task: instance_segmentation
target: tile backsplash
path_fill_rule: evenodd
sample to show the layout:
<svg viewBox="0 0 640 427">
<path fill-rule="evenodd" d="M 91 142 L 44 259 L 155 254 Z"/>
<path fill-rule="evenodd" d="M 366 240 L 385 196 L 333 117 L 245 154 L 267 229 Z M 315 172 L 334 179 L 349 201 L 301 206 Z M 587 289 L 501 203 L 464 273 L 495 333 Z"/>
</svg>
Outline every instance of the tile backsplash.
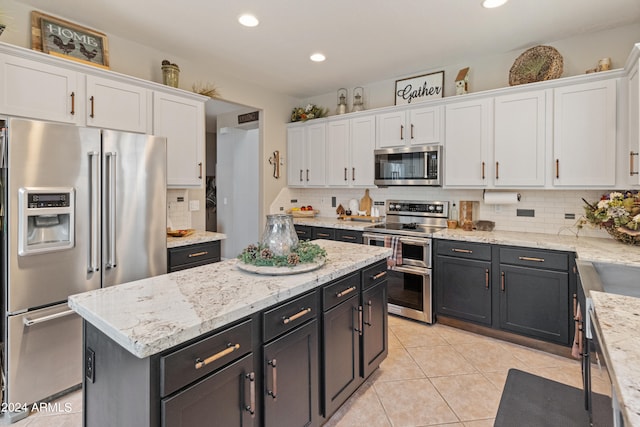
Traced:
<svg viewBox="0 0 640 427">
<path fill-rule="evenodd" d="M 383 202 L 388 199 L 411 200 L 440 200 L 455 203 L 459 207 L 459 200 L 474 201 L 474 219 L 490 220 L 496 222 L 496 230 L 569 235 L 579 233 L 579 236 L 608 237 L 606 232 L 587 225 L 579 231 L 575 225 L 584 213 L 582 198 L 591 201 L 599 200 L 601 195 L 607 191 L 600 190 L 520 190 L 521 200 L 516 204 L 492 205 L 483 203 L 483 190 L 454 190 L 435 187 L 389 187 L 387 188 L 370 188 L 370 196 L 374 202 Z M 271 205 L 270 213 L 276 213 L 294 206 L 311 205 L 320 211 L 319 216 L 334 217 L 337 209 L 332 206 L 332 198 L 336 197 L 336 205 L 341 204 L 346 208 L 350 199 L 355 198 L 359 200 L 364 196 L 364 189 L 306 189 L 284 188 Z M 293 204 L 291 200 L 298 200 Z"/>
<path fill-rule="evenodd" d="M 189 203 L 188 190 L 184 189 L 169 189 L 167 192 L 167 227 L 171 227 L 173 229 L 186 229 L 191 228 L 192 221 L 191 220 L 191 213 L 189 210 Z"/>
</svg>

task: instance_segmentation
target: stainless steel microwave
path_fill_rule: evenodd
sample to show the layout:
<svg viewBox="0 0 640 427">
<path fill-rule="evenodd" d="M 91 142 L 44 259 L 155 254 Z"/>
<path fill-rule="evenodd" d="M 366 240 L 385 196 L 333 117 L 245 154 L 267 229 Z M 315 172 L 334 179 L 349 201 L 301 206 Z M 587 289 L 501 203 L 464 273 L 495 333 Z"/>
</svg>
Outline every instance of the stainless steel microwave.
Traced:
<svg viewBox="0 0 640 427">
<path fill-rule="evenodd" d="M 374 183 L 378 186 L 442 186 L 442 145 L 425 145 L 409 147 L 378 149 L 374 151 L 375 165 L 375 176 Z"/>
</svg>

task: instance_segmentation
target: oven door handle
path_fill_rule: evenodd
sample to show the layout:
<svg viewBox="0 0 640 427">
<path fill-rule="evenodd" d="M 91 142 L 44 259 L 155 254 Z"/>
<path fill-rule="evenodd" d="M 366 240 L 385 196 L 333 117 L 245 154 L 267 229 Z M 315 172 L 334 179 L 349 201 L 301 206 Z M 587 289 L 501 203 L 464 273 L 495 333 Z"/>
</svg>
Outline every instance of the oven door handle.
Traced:
<svg viewBox="0 0 640 427">
<path fill-rule="evenodd" d="M 391 270 L 403 273 L 408 273 L 412 274 L 425 275 L 429 276 L 430 274 L 430 269 L 415 267 L 409 267 L 402 265 L 398 266 L 394 266 L 390 268 Z"/>
<path fill-rule="evenodd" d="M 400 243 L 409 245 L 416 246 L 428 247 L 430 244 L 430 238 L 416 239 L 404 237 L 400 237 Z"/>
</svg>

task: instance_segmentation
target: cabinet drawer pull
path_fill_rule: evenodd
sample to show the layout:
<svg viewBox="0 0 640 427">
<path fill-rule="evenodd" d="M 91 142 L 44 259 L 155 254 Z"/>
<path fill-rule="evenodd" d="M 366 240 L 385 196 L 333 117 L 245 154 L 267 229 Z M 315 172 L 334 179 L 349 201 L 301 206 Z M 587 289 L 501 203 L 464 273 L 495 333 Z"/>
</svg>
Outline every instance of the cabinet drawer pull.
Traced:
<svg viewBox="0 0 640 427">
<path fill-rule="evenodd" d="M 336 293 L 336 297 L 340 298 L 356 290 L 358 288 L 355 286 L 353 286 L 340 292 Z"/>
<path fill-rule="evenodd" d="M 340 237 L 343 239 L 348 240 L 356 240 L 356 237 L 347 235 L 344 235 Z"/>
<path fill-rule="evenodd" d="M 355 181 L 355 167 L 353 167 L 352 170 L 352 181 Z"/>
<path fill-rule="evenodd" d="M 70 113 L 71 115 L 75 115 L 75 92 L 71 92 L 70 96 L 71 98 L 71 109 Z"/>
<path fill-rule="evenodd" d="M 453 248 L 452 251 L 453 252 L 459 253 L 472 254 L 473 252 L 472 250 L 464 249 Z"/>
<path fill-rule="evenodd" d="M 412 122 L 411 127 L 411 139 L 414 139 L 414 126 Z"/>
<path fill-rule="evenodd" d="M 199 369 L 227 355 L 231 353 L 240 348 L 240 344 L 235 344 L 228 343 L 226 349 L 219 352 L 203 360 L 199 359 L 200 358 L 196 359 L 195 369 Z"/>
<path fill-rule="evenodd" d="M 637 175 L 640 173 L 637 171 L 634 172 L 634 161 L 633 157 L 635 156 L 639 156 L 640 154 L 639 152 L 630 151 L 630 176 Z"/>
<path fill-rule="evenodd" d="M 287 324 L 291 322 L 292 321 L 296 320 L 305 315 L 311 312 L 313 310 L 310 308 L 305 308 L 307 309 L 303 309 L 299 312 L 289 317 L 284 317 L 283 320 L 283 324 Z"/>
<path fill-rule="evenodd" d="M 94 118 L 94 96 L 92 96 L 88 99 L 90 99 L 90 118 Z"/>
<path fill-rule="evenodd" d="M 306 169 L 306 180 L 308 183 L 309 179 L 309 169 Z"/>
<path fill-rule="evenodd" d="M 250 413 L 252 418 L 256 417 L 255 416 L 255 407 L 256 403 L 255 394 L 256 389 L 255 388 L 255 374 L 256 373 L 252 372 L 245 375 L 245 378 L 249 381 L 250 385 L 250 401 L 249 405 L 245 405 L 245 410 Z"/>
<path fill-rule="evenodd" d="M 404 125 L 401 125 L 400 128 L 400 140 L 404 140 L 403 132 L 404 130 Z"/>
<path fill-rule="evenodd" d="M 376 274 L 372 276 L 371 277 L 372 280 L 377 280 L 387 275 L 387 271 L 383 271 L 381 272 Z"/>
<path fill-rule="evenodd" d="M 344 181 L 348 181 L 347 174 L 347 169 L 345 166 L 344 171 Z"/>
<path fill-rule="evenodd" d="M 330 237 L 330 234 L 324 233 L 317 233 L 317 236 L 320 237 Z"/>
<path fill-rule="evenodd" d="M 485 163 L 483 160 L 481 168 L 482 170 L 482 180 L 486 179 L 485 178 Z"/>
<path fill-rule="evenodd" d="M 358 313 L 358 326 L 354 329 L 361 337 L 363 334 L 363 310 L 362 306 L 354 307 L 354 308 Z"/>
<path fill-rule="evenodd" d="M 500 162 L 496 161 L 496 175 L 495 177 L 497 181 L 499 178 L 499 163 Z"/>
<path fill-rule="evenodd" d="M 268 360 L 268 365 L 272 367 L 273 378 L 272 385 L 272 390 L 267 390 L 267 394 L 273 398 L 274 399 L 278 398 L 277 397 L 277 362 L 275 358 L 269 361 Z"/>
<path fill-rule="evenodd" d="M 489 289 L 489 269 L 485 269 L 485 285 L 486 289 Z"/>
<path fill-rule="evenodd" d="M 543 262 L 545 261 L 544 258 L 533 257 L 519 256 L 518 259 L 524 261 Z"/>
<path fill-rule="evenodd" d="M 556 169 L 556 179 L 559 179 L 559 159 L 556 159 L 555 163 Z"/>
<path fill-rule="evenodd" d="M 503 272 L 501 272 L 501 291 L 504 292 L 505 290 L 505 273 Z"/>
<path fill-rule="evenodd" d="M 198 164 L 199 168 L 199 172 L 198 179 L 202 179 L 202 162 L 199 162 Z"/>
<path fill-rule="evenodd" d="M 200 252 L 192 253 L 188 255 L 189 258 L 203 256 L 208 254 L 208 251 L 202 251 Z"/>
<path fill-rule="evenodd" d="M 300 172 L 300 176 L 299 181 L 302 182 L 303 182 L 303 171 L 301 168 Z"/>
</svg>

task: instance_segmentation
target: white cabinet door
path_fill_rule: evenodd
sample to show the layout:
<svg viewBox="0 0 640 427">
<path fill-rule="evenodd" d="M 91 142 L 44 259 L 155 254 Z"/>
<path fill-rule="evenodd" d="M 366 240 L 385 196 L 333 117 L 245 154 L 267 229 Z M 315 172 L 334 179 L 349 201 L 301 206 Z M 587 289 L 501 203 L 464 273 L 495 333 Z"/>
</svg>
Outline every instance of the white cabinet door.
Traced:
<svg viewBox="0 0 640 427">
<path fill-rule="evenodd" d="M 615 185 L 616 121 L 616 80 L 607 80 L 562 87 L 554 89 L 554 186 L 609 187 Z"/>
<path fill-rule="evenodd" d="M 350 120 L 344 118 L 343 120 L 331 121 L 327 123 L 326 157 L 327 184 L 330 186 L 349 186 L 351 183 L 351 172 L 350 153 L 351 149 L 350 132 Z"/>
<path fill-rule="evenodd" d="M 544 186 L 545 182 L 546 101 L 546 92 L 542 90 L 527 93 L 499 96 L 494 99 L 494 158 L 492 174 L 495 187 L 513 187 Z"/>
<path fill-rule="evenodd" d="M 304 159 L 305 133 L 305 128 L 301 126 L 296 127 L 291 127 L 287 129 L 287 181 L 289 186 L 296 187 L 305 186 L 305 183 L 303 174 L 306 167 Z"/>
<path fill-rule="evenodd" d="M 629 157 L 628 164 L 628 169 L 625 174 L 628 178 L 629 185 L 640 185 L 640 93 L 640 74 L 639 76 L 640 66 L 636 63 L 629 75 L 628 80 L 629 99 L 628 114 L 628 124 L 629 128 L 627 153 Z"/>
<path fill-rule="evenodd" d="M 326 137 L 326 127 L 325 123 L 309 125 L 306 129 L 305 156 L 306 165 L 305 176 L 307 186 L 324 186 L 326 182 L 325 158 L 326 159 L 325 141 Z"/>
<path fill-rule="evenodd" d="M 377 127 L 376 134 L 377 142 L 375 147 L 379 148 L 400 147 L 405 145 L 406 131 L 405 127 L 406 113 L 403 109 L 402 111 L 391 112 L 377 115 L 376 122 Z"/>
<path fill-rule="evenodd" d="M 154 91 L 153 98 L 153 134 L 157 136 L 163 136 L 167 138 L 167 185 L 175 187 L 200 187 L 203 182 L 203 163 L 205 143 L 204 103 L 201 101 L 183 98 L 178 96 Z"/>
<path fill-rule="evenodd" d="M 350 177 L 352 186 L 374 186 L 374 160 L 375 138 L 375 116 L 365 116 L 356 118 L 350 120 L 351 137 L 350 152 L 351 166 Z"/>
<path fill-rule="evenodd" d="M 453 186 L 470 187 L 485 186 L 487 183 L 489 159 L 489 147 L 491 135 L 492 119 L 491 115 L 492 99 L 481 99 L 472 101 L 453 103 L 446 106 L 445 121 L 445 133 L 446 137 L 444 146 L 445 156 L 445 186 Z"/>
<path fill-rule="evenodd" d="M 411 145 L 442 143 L 441 131 L 442 123 L 442 116 L 443 106 L 435 106 L 437 107 L 414 108 L 408 111 L 409 117 L 409 140 Z"/>
<path fill-rule="evenodd" d="M 148 90 L 138 86 L 95 76 L 86 75 L 86 122 L 87 126 L 106 128 L 118 130 L 144 133 L 148 132 L 147 114 Z"/>
<path fill-rule="evenodd" d="M 79 92 L 80 82 L 82 75 L 77 72 L 39 62 L 3 54 L 0 57 L 0 82 L 2 86 L 0 90 L 0 113 L 31 118 L 70 123 L 76 123 L 81 120 L 83 112 L 81 105 L 84 101 L 84 94 Z"/>
</svg>

